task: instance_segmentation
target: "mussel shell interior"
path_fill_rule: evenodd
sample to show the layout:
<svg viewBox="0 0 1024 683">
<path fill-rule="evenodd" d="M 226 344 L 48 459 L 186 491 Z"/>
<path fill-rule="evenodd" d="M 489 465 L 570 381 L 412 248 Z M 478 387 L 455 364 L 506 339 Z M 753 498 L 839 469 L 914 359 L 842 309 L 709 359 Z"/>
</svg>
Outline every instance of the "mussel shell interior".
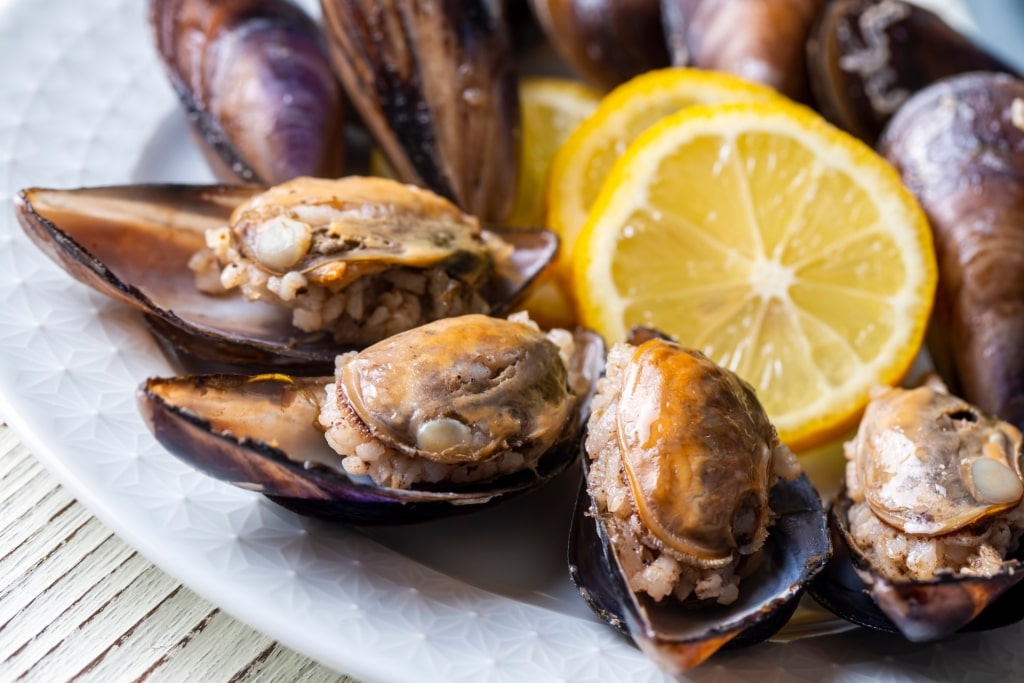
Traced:
<svg viewBox="0 0 1024 683">
<path fill-rule="evenodd" d="M 799 596 L 812 576 L 826 564 L 831 552 L 821 500 L 805 474 L 791 482 L 781 481 L 770 491 L 770 504 L 778 515 L 766 541 L 762 563 L 755 573 L 740 583 L 740 598 L 730 605 L 690 605 L 668 599 L 658 603 L 644 596 L 639 598 L 629 589 L 604 527 L 598 519 L 583 485 L 570 532 L 569 557 L 570 574 L 582 596 L 600 618 L 634 639 L 641 648 L 669 670 L 684 670 L 677 662 L 695 665 L 727 643 L 737 646 L 752 644 L 768 638 L 783 626 L 797 606 Z M 588 464 L 584 454 L 584 470 Z"/>
<path fill-rule="evenodd" d="M 304 374 L 331 373 L 335 355 L 346 348 L 322 332 L 304 333 L 291 326 L 291 309 L 246 300 L 239 292 L 214 297 L 198 291 L 187 263 L 192 255 L 205 246 L 205 229 L 226 225 L 234 208 L 265 188 L 260 186 L 200 185 L 134 185 L 63 190 L 34 188 L 21 191 L 16 202 L 16 213 L 24 230 L 40 249 L 80 282 L 140 309 L 167 352 L 188 369 L 205 372 L 224 371 L 281 370 Z M 557 253 L 558 237 L 548 230 L 493 230 L 514 247 L 508 260 L 497 263 L 496 272 L 482 293 L 492 305 L 492 314 L 500 314 L 512 306 Z"/>
<path fill-rule="evenodd" d="M 1006 572 L 990 579 L 979 577 L 957 578 L 948 575 L 928 582 L 906 582 L 895 584 L 889 594 L 898 597 L 905 602 L 902 612 L 893 612 L 892 617 L 883 610 L 872 596 L 872 587 L 861 578 L 856 568 L 869 572 L 873 571 L 867 558 L 852 547 L 846 517 L 851 504 L 848 498 L 840 497 L 829 510 L 829 526 L 833 548 L 833 557 L 808 588 L 808 593 L 821 605 L 838 616 L 858 625 L 880 631 L 904 635 L 914 641 L 937 640 L 957 632 L 985 631 L 1019 622 L 1024 616 L 1020 601 L 1024 599 L 1024 571 Z M 1018 550 L 1015 556 L 1024 559 L 1024 552 Z"/>
<path fill-rule="evenodd" d="M 617 562 L 612 555 L 611 547 L 597 519 L 590 511 L 590 501 L 585 476 L 580 482 L 575 511 L 571 523 L 568 550 L 568 565 L 571 579 L 578 589 L 582 597 L 598 616 L 621 633 L 628 636 L 629 631 L 626 625 L 625 604 L 628 599 L 624 592 L 626 583 L 616 579 Z M 586 453 L 582 457 L 586 462 Z"/>
<path fill-rule="evenodd" d="M 332 378 L 292 378 L 277 374 L 254 379 L 230 374 L 149 380 L 140 390 L 139 401 L 143 415 L 159 442 L 180 459 L 208 475 L 248 490 L 260 492 L 286 507 L 303 514 L 356 523 L 393 523 L 435 518 L 461 512 L 496 501 L 499 497 L 526 490 L 540 478 L 548 477 L 567 466 L 572 459 L 556 455 L 542 460 L 536 473 L 520 473 L 482 485 L 457 487 L 449 490 L 414 489 L 408 490 L 389 489 L 351 478 L 336 469 L 316 462 L 335 458 L 315 425 L 317 410 L 315 397 Z"/>
</svg>

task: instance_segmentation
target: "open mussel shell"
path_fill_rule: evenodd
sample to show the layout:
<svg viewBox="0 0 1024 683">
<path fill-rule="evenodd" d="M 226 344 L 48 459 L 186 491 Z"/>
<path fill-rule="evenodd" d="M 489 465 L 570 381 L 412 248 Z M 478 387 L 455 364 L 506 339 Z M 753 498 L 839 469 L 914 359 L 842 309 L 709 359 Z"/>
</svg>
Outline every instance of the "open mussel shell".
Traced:
<svg viewBox="0 0 1024 683">
<path fill-rule="evenodd" d="M 988 630 L 1019 622 L 1024 616 L 1020 601 L 1024 596 L 1024 575 L 1018 563 L 1011 562 L 1006 569 L 992 577 L 967 577 L 941 576 L 930 581 L 891 581 L 880 576 L 852 539 L 847 521 L 851 500 L 841 495 L 832 505 L 829 514 L 829 526 L 834 550 L 833 557 L 808 588 L 809 594 L 826 609 L 853 623 L 876 630 L 901 634 L 911 641 L 922 642 L 938 640 L 959 632 Z"/>
<path fill-rule="evenodd" d="M 330 53 L 348 97 L 399 179 L 431 190 L 485 221 L 502 221 L 511 209 L 518 170 L 520 138 L 520 119 L 515 58 L 502 3 L 483 0 L 461 2 L 380 0 L 321 0 Z"/>
<path fill-rule="evenodd" d="M 598 518 L 584 484 L 581 488 L 570 532 L 569 558 L 570 574 L 581 595 L 598 616 L 635 641 L 642 651 L 667 671 L 683 671 L 697 665 L 723 646 L 745 646 L 765 640 L 779 630 L 791 616 L 807 583 L 825 564 L 831 552 L 821 500 L 805 474 L 792 481 L 781 480 L 770 490 L 769 501 L 777 516 L 763 548 L 764 558 L 756 572 L 741 582 L 739 598 L 730 605 L 694 605 L 666 599 L 659 604 L 646 596 L 639 597 L 630 590 L 603 524 Z M 584 469 L 588 459 L 583 457 Z"/>
<path fill-rule="evenodd" d="M 911 95 L 943 78 L 972 71 L 1014 72 L 1010 66 L 971 41 L 934 13 L 913 3 L 900 0 L 836 0 L 828 4 L 807 42 L 807 59 L 811 85 L 817 107 L 832 122 L 873 145 L 888 121 Z"/>
<path fill-rule="evenodd" d="M 195 135 L 216 176 L 225 182 L 238 181 L 273 185 L 298 176 L 337 176 L 341 170 L 343 142 L 343 98 L 320 30 L 309 16 L 288 0 L 150 0 L 150 18 L 159 54 L 171 83 L 179 97 Z"/>
<path fill-rule="evenodd" d="M 537 488 L 563 471 L 578 457 L 582 427 L 589 409 L 589 394 L 579 397 L 574 414 L 556 444 L 539 460 L 536 468 L 473 484 L 440 484 L 409 489 L 392 489 L 347 476 L 341 469 L 327 463 L 337 463 L 340 457 L 329 448 L 317 423 L 320 396 L 333 377 L 292 377 L 278 373 L 257 376 L 225 375 L 192 375 L 169 378 L 151 378 L 139 387 L 137 397 L 142 415 L 157 440 L 175 456 L 209 476 L 264 495 L 294 512 L 335 521 L 358 524 L 394 524 L 421 521 L 468 513 Z M 575 331 L 574 371 L 581 373 L 593 387 L 603 362 L 603 344 L 596 334 L 582 329 Z"/>
<path fill-rule="evenodd" d="M 290 309 L 248 300 L 238 292 L 216 297 L 199 292 L 188 264 L 190 257 L 205 246 L 204 230 L 226 225 L 234 208 L 266 188 L 255 186 L 181 185 L 139 185 L 70 189 L 26 188 L 15 198 L 16 215 L 25 232 L 41 250 L 76 279 L 98 291 L 139 309 L 167 351 L 186 365 L 206 372 L 238 370 L 281 370 L 303 374 L 330 373 L 336 355 L 344 349 L 326 333 L 304 333 L 292 326 Z M 495 230 L 496 234 L 515 247 L 506 260 L 495 264 L 495 275 L 482 292 L 497 315 L 509 308 L 556 254 L 557 236 L 546 230 Z"/>
</svg>

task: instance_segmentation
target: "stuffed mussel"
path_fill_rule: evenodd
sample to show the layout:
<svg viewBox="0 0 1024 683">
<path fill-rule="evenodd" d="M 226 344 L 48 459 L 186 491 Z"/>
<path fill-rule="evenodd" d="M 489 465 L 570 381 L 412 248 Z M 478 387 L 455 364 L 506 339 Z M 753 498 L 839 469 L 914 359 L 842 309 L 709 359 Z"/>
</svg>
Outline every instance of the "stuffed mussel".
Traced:
<svg viewBox="0 0 1024 683">
<path fill-rule="evenodd" d="M 15 207 L 22 226 L 39 247 L 79 281 L 141 309 L 160 340 L 178 359 L 228 368 L 279 368 L 306 373 L 328 373 L 339 350 L 357 348 L 437 318 L 468 313 L 501 314 L 548 263 L 557 249 L 557 237 L 544 230 L 482 230 L 476 220 L 429 191 L 378 178 L 351 177 L 335 180 L 300 178 L 266 190 L 253 186 L 133 186 L 69 190 L 29 189 L 19 194 Z"/>
<path fill-rule="evenodd" d="M 668 672 L 680 672 L 697 665 L 727 643 L 744 644 L 767 638 L 788 620 L 806 583 L 827 561 L 830 551 L 821 501 L 790 451 L 782 445 L 750 386 L 703 355 L 658 337 L 635 344 L 615 344 L 609 354 L 605 377 L 600 381 L 585 439 L 585 485 L 578 504 L 570 544 L 570 570 L 581 594 L 598 615 L 633 638 L 640 648 Z"/>
<path fill-rule="evenodd" d="M 1024 478 L 1022 474 L 1021 431 L 950 394 L 939 381 L 915 389 L 882 389 L 868 406 L 857 435 L 845 447 L 847 461 L 844 487 L 830 510 L 830 524 L 837 549 L 841 550 L 810 589 L 820 603 L 855 623 L 901 633 L 912 641 L 934 641 L 964 628 L 990 628 L 1019 620 L 1024 614 L 1018 602 L 1001 598 L 1023 579 L 1019 541 L 1024 532 Z"/>
<path fill-rule="evenodd" d="M 149 379 L 139 390 L 140 408 L 156 438 L 178 457 L 213 477 L 259 492 L 300 513 L 353 523 L 392 523 L 422 520 L 470 511 L 545 483 L 575 460 L 592 389 L 603 362 L 603 345 L 597 336 L 585 330 L 541 332 L 524 313 L 505 319 L 476 315 L 447 318 L 401 333 L 360 351 L 339 355 L 334 377 L 305 378 L 274 374 L 258 376 L 214 375 Z"/>
</svg>

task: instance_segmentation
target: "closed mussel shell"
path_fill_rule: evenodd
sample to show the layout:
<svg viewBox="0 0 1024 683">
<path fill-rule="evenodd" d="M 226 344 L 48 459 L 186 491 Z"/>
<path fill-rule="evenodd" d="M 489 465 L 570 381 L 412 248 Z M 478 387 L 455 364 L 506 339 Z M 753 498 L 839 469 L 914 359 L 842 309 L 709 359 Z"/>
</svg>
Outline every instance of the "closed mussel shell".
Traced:
<svg viewBox="0 0 1024 683">
<path fill-rule="evenodd" d="M 335 177 L 340 173 L 343 153 L 343 105 L 340 86 L 333 72 L 323 38 L 316 23 L 290 0 L 151 0 L 150 18 L 161 60 L 186 113 L 194 133 L 216 176 L 224 181 L 275 184 L 301 175 Z"/>
<path fill-rule="evenodd" d="M 811 86 L 817 107 L 833 123 L 871 144 L 875 142 L 885 125 L 911 95 L 944 78 L 973 71 L 1014 72 L 1009 65 L 962 34 L 933 12 L 914 3 L 900 0 L 835 0 L 826 6 L 807 43 L 807 60 Z"/>
<path fill-rule="evenodd" d="M 629 2 L 581 0 L 530 0 L 533 12 L 548 38 L 560 56 L 583 78 L 601 88 L 609 90 L 631 78 L 647 71 L 669 66 L 669 55 L 664 40 L 660 0 L 634 0 Z"/>
<path fill-rule="evenodd" d="M 400 180 L 431 189 L 485 222 L 501 221 L 511 209 L 518 170 L 520 137 L 518 91 L 513 48 L 501 3 L 478 0 L 467 2 L 436 0 L 409 2 L 401 0 L 322 0 L 323 15 L 333 61 L 348 97 Z"/>
</svg>

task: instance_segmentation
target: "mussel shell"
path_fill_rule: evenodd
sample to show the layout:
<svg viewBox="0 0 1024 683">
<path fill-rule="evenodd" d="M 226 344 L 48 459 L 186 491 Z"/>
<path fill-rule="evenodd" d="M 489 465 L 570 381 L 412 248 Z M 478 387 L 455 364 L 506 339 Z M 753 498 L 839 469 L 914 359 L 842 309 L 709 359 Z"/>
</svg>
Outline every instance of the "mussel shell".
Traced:
<svg viewBox="0 0 1024 683">
<path fill-rule="evenodd" d="M 913 3 L 896 0 L 835 0 L 826 7 L 807 42 L 807 64 L 816 105 L 831 122 L 872 144 L 895 112 L 914 93 L 946 77 L 973 71 L 1015 72 L 1008 64 L 986 51 L 950 26 L 938 15 Z"/>
<path fill-rule="evenodd" d="M 301 514 L 354 523 L 394 523 L 441 517 L 473 509 L 494 502 L 501 496 L 524 490 L 535 483 L 533 473 L 456 491 L 402 490 L 385 488 L 358 482 L 331 468 L 304 464 L 289 457 L 286 453 L 304 445 L 309 453 L 326 447 L 312 441 L 323 436 L 314 426 L 317 410 L 312 393 L 321 391 L 333 378 L 292 378 L 273 374 L 257 380 L 247 376 L 211 375 L 148 380 L 140 390 L 139 401 L 145 420 L 160 443 L 181 460 L 210 476 L 268 496 L 274 501 Z M 555 458 L 541 463 L 535 476 L 537 480 L 553 475 L 569 463 L 565 458 Z M 193 403 L 200 396 L 221 403 L 230 414 L 214 415 L 212 405 Z M 305 444 L 291 442 L 289 434 L 303 433 L 310 440 Z M 238 410 L 241 400 L 248 406 Z"/>
<path fill-rule="evenodd" d="M 821 605 L 838 616 L 859 625 L 883 632 L 898 633 L 915 642 L 940 640 L 957 632 L 983 631 L 1019 622 L 1024 616 L 1020 600 L 1024 597 L 1024 574 L 1018 565 L 989 578 L 942 576 L 930 581 L 889 581 L 879 576 L 868 558 L 859 551 L 851 537 L 847 520 L 851 500 L 841 495 L 832 505 L 829 512 L 829 526 L 834 553 L 826 568 L 808 586 L 808 593 Z M 1024 560 L 1024 553 L 1018 551 L 1017 557 Z"/>
<path fill-rule="evenodd" d="M 1024 121 L 1024 80 L 1003 74 L 976 71 L 944 79 L 914 94 L 887 125 L 878 147 L 920 203 L 933 230 L 940 280 L 928 342 L 929 351 L 950 390 L 980 408 L 1024 429 L 1024 354 L 1020 342 L 1024 335 L 1024 280 L 1018 274 L 1024 266 Z"/>
<path fill-rule="evenodd" d="M 501 4 L 490 0 L 402 2 L 398 0 L 321 0 L 330 51 L 337 72 L 351 102 L 401 180 L 427 188 L 451 200 L 463 210 L 486 221 L 502 221 L 511 209 L 518 170 L 520 138 L 518 89 L 513 48 Z"/>
<path fill-rule="evenodd" d="M 768 86 L 792 98 L 804 101 L 809 97 L 806 58 L 804 46 L 815 20 L 827 0 L 661 0 L 666 37 L 674 66 L 691 66 L 707 70 L 722 71 Z"/>
<path fill-rule="evenodd" d="M 805 474 L 793 481 L 780 481 L 770 490 L 769 503 L 777 515 L 763 549 L 766 558 L 756 572 L 742 581 L 738 600 L 730 605 L 697 606 L 666 599 L 660 604 L 644 596 L 638 598 L 629 588 L 604 527 L 600 521 L 583 483 L 571 527 L 568 555 L 570 575 L 581 595 L 599 617 L 633 639 L 642 650 L 666 671 L 678 673 L 697 665 L 723 646 L 743 646 L 762 641 L 777 632 L 791 616 L 806 585 L 825 564 L 831 552 L 824 511 L 819 497 Z M 589 465 L 583 456 L 584 470 Z"/>
<path fill-rule="evenodd" d="M 19 193 L 14 204 L 21 226 L 38 247 L 78 281 L 143 311 L 150 327 L 169 353 L 188 367 L 206 372 L 221 371 L 285 370 L 302 374 L 324 374 L 332 371 L 334 358 L 343 349 L 325 333 L 304 333 L 291 326 L 291 310 L 246 299 L 239 293 L 211 297 L 198 291 L 187 260 L 205 245 L 204 230 L 226 225 L 234 208 L 265 188 L 259 186 L 141 185 L 57 190 L 32 187 Z M 555 255 L 558 242 L 556 235 L 546 230 L 494 230 L 516 248 L 507 261 L 496 263 L 495 275 L 481 292 L 496 315 L 508 309 Z"/>
<path fill-rule="evenodd" d="M 255 376 L 231 375 L 194 375 L 149 379 L 138 388 L 137 398 L 142 415 L 157 440 L 178 458 L 211 477 L 257 492 L 296 512 L 333 521 L 357 524 L 394 524 L 422 521 L 471 512 L 536 488 L 565 470 L 579 454 L 580 435 L 589 407 L 589 394 L 580 398 L 573 419 L 556 445 L 542 457 L 535 470 L 522 471 L 485 482 L 466 485 L 429 485 L 405 490 L 383 487 L 349 477 L 336 468 L 321 464 L 326 460 L 337 461 L 316 424 L 319 396 L 334 377 L 295 377 L 279 374 Z M 597 334 L 581 329 L 574 334 L 579 352 L 573 360 L 593 388 L 603 361 L 603 344 Z"/>
<path fill-rule="evenodd" d="M 297 6 L 286 0 L 150 0 L 150 20 L 161 60 L 203 151 L 216 176 L 225 182 L 238 181 L 273 185 L 298 176 L 337 176 L 341 170 L 343 143 L 343 102 L 340 85 L 333 72 L 327 50 L 317 24 Z"/>
<path fill-rule="evenodd" d="M 660 0 L 633 0 L 629 2 L 582 0 L 530 0 L 531 9 L 548 38 L 562 58 L 582 77 L 602 89 L 609 90 L 633 77 L 650 70 L 666 67 L 670 64 L 668 49 L 664 42 Z"/>
</svg>

